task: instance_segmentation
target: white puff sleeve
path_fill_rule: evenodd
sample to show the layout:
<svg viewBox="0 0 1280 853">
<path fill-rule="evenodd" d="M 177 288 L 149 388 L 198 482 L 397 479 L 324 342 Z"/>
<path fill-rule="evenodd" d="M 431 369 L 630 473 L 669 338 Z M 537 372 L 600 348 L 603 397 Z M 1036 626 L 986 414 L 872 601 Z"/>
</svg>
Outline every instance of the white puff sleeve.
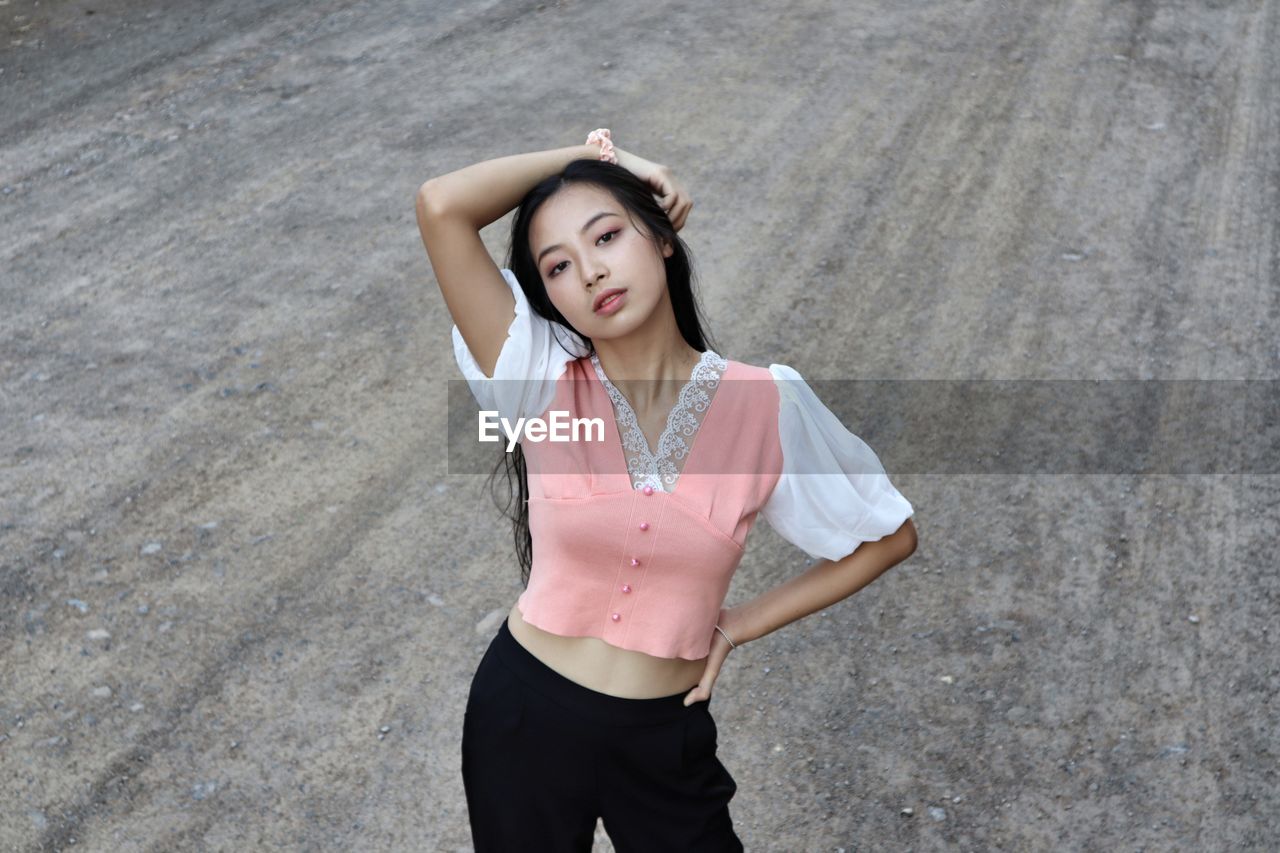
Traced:
<svg viewBox="0 0 1280 853">
<path fill-rule="evenodd" d="M 508 329 L 508 336 L 500 351 L 492 378 L 486 375 L 469 349 L 457 325 L 452 326 L 452 337 L 455 359 L 481 409 L 496 412 L 513 424 L 521 417 L 536 417 L 544 412 L 554 397 L 556 380 L 563 374 L 567 363 L 587 354 L 581 340 L 570 328 L 535 314 L 513 272 L 505 267 L 501 272 L 515 299 L 515 315 Z"/>
<path fill-rule="evenodd" d="M 772 364 L 768 367 L 780 392 L 779 437 L 783 455 L 782 474 L 760 514 L 780 535 L 813 557 L 836 561 L 853 552 L 862 542 L 876 540 L 896 531 L 915 510 L 891 483 L 874 451 L 858 437 L 846 429 L 795 370 L 785 365 Z"/>
</svg>

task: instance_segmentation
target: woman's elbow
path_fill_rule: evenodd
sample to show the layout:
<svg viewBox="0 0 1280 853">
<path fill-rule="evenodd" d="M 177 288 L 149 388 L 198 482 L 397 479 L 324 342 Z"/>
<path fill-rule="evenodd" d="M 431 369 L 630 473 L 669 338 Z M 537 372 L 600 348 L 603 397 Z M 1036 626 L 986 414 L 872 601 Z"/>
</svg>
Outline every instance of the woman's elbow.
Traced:
<svg viewBox="0 0 1280 853">
<path fill-rule="evenodd" d="M 901 526 L 895 535 L 899 536 L 902 540 L 905 553 L 903 559 L 915 552 L 918 542 L 918 538 L 916 528 L 911 518 L 907 518 Z"/>
</svg>

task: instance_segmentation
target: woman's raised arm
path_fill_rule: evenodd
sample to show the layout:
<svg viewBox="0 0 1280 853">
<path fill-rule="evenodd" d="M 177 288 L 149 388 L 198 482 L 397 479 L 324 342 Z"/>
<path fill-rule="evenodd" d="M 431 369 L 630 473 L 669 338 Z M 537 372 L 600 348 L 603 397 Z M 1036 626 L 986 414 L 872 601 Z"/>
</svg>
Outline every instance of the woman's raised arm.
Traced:
<svg viewBox="0 0 1280 853">
<path fill-rule="evenodd" d="M 490 159 L 426 181 L 417 191 L 416 204 L 417 218 L 424 245 L 448 309 L 463 338 L 486 375 L 491 377 L 515 313 L 513 296 L 479 235 L 480 230 L 510 212 L 530 189 L 546 177 L 559 172 L 573 159 L 598 159 L 601 148 L 593 143 Z"/>
</svg>

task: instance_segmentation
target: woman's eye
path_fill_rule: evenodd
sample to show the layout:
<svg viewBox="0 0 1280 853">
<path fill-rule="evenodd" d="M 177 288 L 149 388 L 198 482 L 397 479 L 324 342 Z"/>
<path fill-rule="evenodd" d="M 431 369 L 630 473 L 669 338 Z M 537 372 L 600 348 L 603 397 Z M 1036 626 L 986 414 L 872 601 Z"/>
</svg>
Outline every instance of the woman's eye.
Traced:
<svg viewBox="0 0 1280 853">
<path fill-rule="evenodd" d="M 564 262 L 562 261 L 551 268 L 548 272 L 547 278 L 555 278 L 560 267 Z M 616 229 L 605 233 L 597 240 L 597 244 L 606 237 L 611 237 L 618 234 L 621 229 Z M 611 243 L 613 239 L 611 239 L 606 242 Z"/>
</svg>

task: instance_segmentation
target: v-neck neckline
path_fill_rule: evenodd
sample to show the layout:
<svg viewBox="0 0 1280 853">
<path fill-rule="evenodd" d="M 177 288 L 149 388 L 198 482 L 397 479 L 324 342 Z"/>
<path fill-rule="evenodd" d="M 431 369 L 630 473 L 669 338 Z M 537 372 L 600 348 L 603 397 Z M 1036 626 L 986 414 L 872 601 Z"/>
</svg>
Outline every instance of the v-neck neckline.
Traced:
<svg viewBox="0 0 1280 853">
<path fill-rule="evenodd" d="M 591 354 L 590 359 L 598 379 L 604 387 L 611 402 L 611 408 L 628 481 L 635 490 L 647 485 L 670 494 L 675 492 L 717 397 L 716 391 L 728 368 L 728 361 L 710 349 L 702 353 L 679 392 L 676 401 L 668 412 L 664 427 L 659 436 L 656 450 L 649 445 L 629 400 L 607 377 L 596 353 Z M 680 448 L 676 443 L 677 423 L 697 404 L 696 391 L 712 391 L 681 458 L 682 463 L 674 473 L 674 479 L 669 485 L 663 482 L 663 463 L 668 462 L 674 467 L 673 453 Z M 631 465 L 633 452 L 628 449 L 629 433 L 643 469 L 634 472 Z M 700 376 L 705 372 L 711 373 L 708 377 Z"/>
</svg>

